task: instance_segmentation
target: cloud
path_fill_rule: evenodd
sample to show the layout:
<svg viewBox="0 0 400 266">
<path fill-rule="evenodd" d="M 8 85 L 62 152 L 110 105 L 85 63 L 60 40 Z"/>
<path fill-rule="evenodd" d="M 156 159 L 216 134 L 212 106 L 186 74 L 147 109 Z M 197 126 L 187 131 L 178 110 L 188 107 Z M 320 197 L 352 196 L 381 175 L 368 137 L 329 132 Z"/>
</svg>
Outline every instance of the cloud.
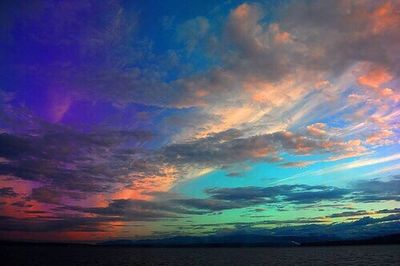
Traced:
<svg viewBox="0 0 400 266">
<path fill-rule="evenodd" d="M 316 225 L 314 224 L 303 225 L 292 227 L 282 227 L 270 230 L 277 235 L 296 235 L 309 236 L 315 234 L 321 236 L 334 236 L 340 239 L 349 239 L 369 237 L 385 235 L 396 233 L 398 232 L 396 228 L 398 225 L 400 216 L 396 215 L 391 215 L 379 218 L 364 217 L 358 220 L 352 222 L 348 222 Z"/>
<path fill-rule="evenodd" d="M 225 188 L 214 188 L 206 189 L 205 192 L 208 196 L 207 198 L 201 198 L 183 199 L 177 200 L 178 203 L 190 208 L 213 211 L 218 211 L 264 205 L 273 205 L 283 203 L 292 205 L 315 204 L 323 201 L 336 202 L 348 202 L 346 201 L 368 202 L 390 200 L 399 200 L 398 193 L 398 180 L 395 178 L 387 181 L 371 180 L 366 180 L 355 183 L 352 187 L 342 188 L 330 186 L 319 186 L 303 185 L 299 184 L 295 185 L 282 185 L 266 187 L 247 187 Z M 330 218 L 350 216 L 378 213 L 380 212 L 351 211 L 326 217 Z"/>
<path fill-rule="evenodd" d="M 190 53 L 195 49 L 198 44 L 206 35 L 208 31 L 210 26 L 208 21 L 207 18 L 203 17 L 197 17 L 195 18 L 187 21 L 180 25 L 177 30 L 178 34 L 177 33 L 178 40 L 182 41 L 185 45 L 189 53 Z"/>
<path fill-rule="evenodd" d="M 390 165 L 392 166 L 384 167 L 382 168 L 371 172 L 366 175 L 377 175 L 387 172 L 395 171 L 400 169 L 400 165 Z"/>
<path fill-rule="evenodd" d="M 241 235 L 255 235 L 279 237 L 303 237 L 307 238 L 310 237 L 314 239 L 317 238 L 322 240 L 331 239 L 356 239 L 367 238 L 398 233 L 399 215 L 390 215 L 379 218 L 374 218 L 367 216 L 350 222 L 348 221 L 344 222 L 330 223 L 325 219 L 317 218 L 304 218 L 281 220 L 276 220 L 272 219 L 263 221 L 251 222 L 246 222 L 206 223 L 193 225 L 181 226 L 181 231 L 189 230 L 194 227 L 199 230 L 203 230 L 209 234 L 214 234 L 218 236 Z M 273 228 L 259 226 L 261 225 L 274 225 Z"/>
<path fill-rule="evenodd" d="M 331 218 L 338 218 L 349 217 L 364 216 L 368 216 L 376 214 L 398 214 L 400 211 L 400 209 L 399 208 L 396 208 L 392 209 L 385 209 L 374 211 L 375 210 L 367 211 L 363 210 L 353 211 L 347 211 L 339 213 L 335 213 L 324 217 Z"/>
<path fill-rule="evenodd" d="M 302 176 L 313 175 L 318 175 L 343 171 L 356 168 L 365 167 L 377 164 L 380 164 L 393 161 L 398 160 L 400 159 L 400 154 L 393 154 L 385 157 L 375 158 L 370 158 L 355 160 L 351 162 L 347 163 L 339 164 L 331 167 L 325 168 L 320 169 L 315 171 L 309 171 L 302 173 L 297 174 L 285 179 L 278 181 L 279 182 L 300 177 Z M 331 157 L 329 160 L 334 161 L 342 158 L 339 158 Z M 375 174 L 377 174 L 380 172 L 375 172 Z M 390 168 L 388 168 L 388 171 L 390 171 Z M 374 172 L 371 172 L 372 175 Z M 358 142 L 356 145 L 358 146 Z M 367 174 L 365 175 L 369 175 L 371 174 Z M 395 166 L 394 169 L 395 171 Z"/>
<path fill-rule="evenodd" d="M 264 201 L 262 200 L 259 201 L 255 200 L 246 202 L 242 201 L 223 200 L 215 199 L 198 199 L 194 198 L 192 199 L 183 199 L 177 200 L 178 203 L 189 208 L 202 210 L 206 210 L 208 212 L 216 212 L 226 210 L 243 208 L 260 204 Z"/>
<path fill-rule="evenodd" d="M 8 175 L 27 180 L 39 181 L 50 184 L 55 188 L 71 190 L 99 192 L 112 191 L 115 185 L 127 183 L 126 175 L 131 174 L 133 179 L 144 174 L 157 173 L 158 169 L 144 163 L 145 153 L 141 146 L 152 137 L 152 133 L 136 131 L 104 131 L 83 133 L 61 127 L 50 129 L 42 129 L 39 135 L 15 135 L 4 133 L 0 135 L 1 150 L 0 155 L 9 161 L 0 163 L 0 174 Z"/>
<path fill-rule="evenodd" d="M 332 218 L 337 218 L 348 217 L 361 216 L 365 216 L 373 214 L 375 212 L 370 212 L 363 210 L 359 210 L 361 211 L 348 211 L 339 213 L 335 213 L 327 216 L 325 217 Z"/>
<path fill-rule="evenodd" d="M 8 232 L 18 231 L 19 232 L 76 232 L 80 231 L 85 232 L 97 232 L 99 233 L 107 229 L 103 228 L 102 225 L 106 224 L 107 220 L 105 219 L 76 217 L 50 218 L 42 218 L 38 217 L 34 219 L 20 219 L 6 216 L 2 216 L 0 219 L 0 230 L 4 235 Z"/>
<path fill-rule="evenodd" d="M 270 187 L 248 187 L 226 188 L 211 188 L 205 190 L 207 198 L 199 198 L 175 197 L 178 195 L 172 195 L 164 199 L 161 194 L 156 198 L 151 200 L 129 199 L 117 199 L 112 201 L 105 207 L 86 208 L 78 207 L 70 207 L 71 210 L 90 213 L 103 216 L 112 216 L 124 220 L 146 220 L 179 217 L 179 215 L 197 215 L 233 209 L 238 209 L 263 205 L 283 203 L 296 205 L 303 204 L 317 203 L 323 201 L 330 201 L 345 200 L 351 195 L 352 190 L 334 187 L 324 186 L 292 185 L 281 185 Z"/>
<path fill-rule="evenodd" d="M 12 187 L 1 187 L 0 190 L 0 198 L 4 198 L 15 197 L 18 195 L 13 189 Z"/>
<path fill-rule="evenodd" d="M 107 206 L 103 207 L 88 208 L 76 207 L 65 207 L 64 210 L 71 210 L 98 215 L 100 217 L 113 217 L 118 220 L 125 221 L 139 221 L 156 220 L 172 218 L 178 218 L 182 215 L 190 215 L 203 214 L 206 212 L 185 208 L 183 204 L 177 204 L 179 200 L 177 199 L 164 201 L 154 200 L 151 201 L 147 200 L 123 199 L 117 199 L 111 201 Z"/>
<path fill-rule="evenodd" d="M 252 202 L 253 201 L 257 203 L 261 202 L 268 203 L 273 203 L 284 202 L 298 204 L 302 204 L 313 203 L 325 200 L 342 200 L 350 191 L 346 189 L 342 189 L 334 187 L 322 186 L 294 185 L 278 185 L 280 186 L 266 187 L 242 187 L 234 188 L 208 189 L 206 192 L 214 199 L 224 200 Z"/>
<path fill-rule="evenodd" d="M 313 45 L 305 51 L 312 53 L 318 51 L 320 56 L 308 56 L 312 67 L 329 68 L 335 70 L 343 69 L 345 65 L 355 61 L 369 61 L 396 69 L 398 64 L 390 56 L 396 48 L 389 43 L 395 43 L 399 41 L 399 35 L 392 26 L 384 27 L 378 27 L 380 30 L 371 31 L 378 23 L 376 17 L 380 10 L 386 10 L 386 14 L 380 16 L 398 20 L 399 16 L 396 12 L 396 5 L 393 1 L 388 1 L 377 3 L 373 1 L 369 1 L 354 3 L 347 3 L 344 1 L 325 1 L 322 3 L 316 3 L 306 4 L 302 1 L 289 6 L 285 13 L 285 17 L 282 21 L 283 27 L 297 32 L 298 43 L 304 42 L 313 41 Z M 323 30 L 333 29 L 336 33 L 322 38 Z M 382 45 L 388 47 L 389 50 L 381 49 L 376 45 Z M 356 32 L 360 34 L 353 34 Z"/>
<path fill-rule="evenodd" d="M 393 54 L 399 54 L 398 47 L 394 43 L 400 42 L 400 36 L 389 23 L 375 31 L 371 31 L 378 23 L 376 17 L 390 17 L 392 21 L 398 21 L 397 4 L 391 1 L 379 3 L 368 1 L 349 4 L 342 1 L 325 1 L 321 3 L 300 1 L 274 10 L 279 14 L 275 21 L 268 20 L 267 11 L 263 5 L 245 3 L 231 10 L 226 22 L 222 26 L 223 36 L 213 36 L 221 46 L 211 55 L 220 59 L 217 66 L 197 75 L 179 80 L 178 84 L 183 87 L 184 97 L 179 99 L 182 106 L 196 106 L 204 113 L 210 115 L 210 121 L 199 124 L 197 137 L 236 128 L 241 129 L 249 135 L 260 135 L 266 132 L 275 132 L 300 127 L 308 127 L 308 132 L 315 137 L 320 137 L 327 131 L 320 126 L 330 127 L 323 120 L 331 116 L 342 117 L 344 113 L 360 110 L 367 106 L 343 104 L 349 92 L 366 93 L 362 87 L 376 76 L 383 76 L 380 86 L 389 81 L 399 71 L 397 61 L 393 59 Z M 391 100 L 396 91 L 389 87 L 378 88 L 380 94 L 392 95 L 383 99 L 381 103 L 368 104 L 368 110 L 372 112 L 377 105 L 385 105 L 388 112 L 396 109 Z M 335 156 L 331 158 L 337 160 L 359 155 L 362 151 L 360 145 L 353 145 L 354 150 L 349 150 L 346 155 Z M 347 138 L 348 146 L 357 142 L 374 144 L 373 137 L 364 135 L 354 139 Z M 360 127 L 367 132 L 371 132 L 371 125 L 365 124 Z M 335 133 L 343 134 L 346 128 L 338 128 Z M 375 69 L 380 70 L 381 74 L 368 74 Z M 382 140 L 378 145 L 386 145 L 390 142 Z M 362 119 L 369 117 L 369 113 L 363 113 Z M 377 112 L 375 117 L 382 117 L 383 113 Z M 360 79 L 365 81 L 364 84 L 357 83 Z M 336 33 L 326 36 L 327 31 Z M 389 131 L 384 131 L 386 140 Z M 374 101 L 374 95 L 367 96 Z M 384 12 L 386 16 L 376 15 Z M 350 124 L 355 121 L 345 121 Z"/>
<path fill-rule="evenodd" d="M 74 199 L 78 200 L 83 199 L 86 197 L 83 193 L 79 192 L 75 192 L 80 190 L 76 188 L 75 187 L 74 191 L 64 190 L 59 188 L 55 188 L 48 186 L 43 186 L 41 187 L 33 188 L 30 195 L 27 199 L 29 200 L 33 200 L 44 203 L 55 204 L 62 204 L 68 200 L 66 199 Z"/>
<path fill-rule="evenodd" d="M 169 207 L 161 203 L 159 204 L 152 202 L 148 201 L 132 200 L 113 200 L 108 206 L 103 208 L 101 207 L 84 210 L 91 213 L 98 214 L 104 216 L 118 217 L 119 219 L 126 220 L 152 220 L 164 218 L 168 218 L 177 217 L 176 215 L 165 209 Z"/>
<path fill-rule="evenodd" d="M 352 152 L 353 156 L 364 151 L 360 143 L 352 141 L 348 142 L 344 142 L 331 140 L 322 140 L 286 131 L 277 132 L 270 134 L 257 135 L 245 138 L 240 131 L 232 129 L 192 141 L 187 143 L 173 144 L 165 147 L 162 153 L 167 162 L 178 164 L 193 164 L 219 166 L 236 163 L 248 160 L 257 161 L 280 161 L 280 154 L 284 152 L 300 155 L 304 155 L 316 153 L 328 153 L 347 154 Z"/>
<path fill-rule="evenodd" d="M 285 167 L 289 167 L 302 168 L 314 163 L 313 161 L 298 161 L 296 162 L 290 162 L 282 163 L 281 166 Z"/>
<path fill-rule="evenodd" d="M 377 179 L 359 181 L 354 183 L 353 187 L 355 190 L 357 195 L 355 199 L 357 201 L 362 201 L 366 202 L 373 201 L 389 200 L 400 201 L 399 189 L 400 190 L 400 176 L 395 176 L 390 179 L 385 181 Z"/>
<path fill-rule="evenodd" d="M 400 212 L 400 208 L 396 208 L 394 209 L 385 209 L 377 211 L 377 213 L 383 214 L 388 213 L 398 213 Z"/>
<path fill-rule="evenodd" d="M 16 216 L 6 218 L 0 227 L 8 228 L 6 222 L 14 223 L 16 229 L 31 226 L 35 231 L 60 228 L 79 230 L 105 230 L 101 225 L 117 221 L 157 221 L 197 215 L 217 214 L 225 210 L 242 209 L 277 203 L 293 207 L 304 204 L 312 205 L 325 201 L 352 201 L 360 203 L 398 201 L 398 178 L 366 180 L 342 187 L 298 185 L 261 186 L 234 188 L 209 188 L 203 198 L 179 197 L 161 198 L 160 193 L 168 191 L 180 181 L 218 169 L 226 170 L 231 175 L 243 172 L 243 166 L 258 162 L 275 163 L 277 167 L 293 167 L 281 171 L 295 171 L 312 163 L 333 164 L 342 159 L 376 153 L 368 157 L 311 172 L 307 171 L 279 181 L 283 182 L 295 177 L 333 173 L 394 162 L 400 158 L 398 154 L 382 155 L 379 146 L 397 145 L 398 125 L 400 33 L 397 26 L 400 21 L 398 1 L 292 1 L 288 4 L 246 3 L 194 14 L 186 14 L 184 18 L 156 12 L 147 13 L 146 6 L 112 1 L 99 6 L 96 1 L 86 0 L 78 3 L 51 1 L 37 4 L 26 1 L 21 5 L 10 3 L 2 5 L 0 18 L 5 28 L 0 34 L 3 49 L 0 53 L 0 67 L 2 71 L 0 98 L 0 163 L 2 210 Z M 177 25 L 176 34 L 159 30 L 159 18 L 164 18 L 168 28 Z M 297 223 L 324 223 L 321 219 L 303 217 Z M 399 170 L 393 164 L 370 174 Z M 42 211 L 57 217 L 57 221 L 38 217 Z M 39 218 L 37 223 L 19 218 L 15 214 Z M 375 224 L 379 220 L 367 218 L 359 222 Z M 338 215 L 363 215 L 360 210 Z M 313 155 L 313 160 L 305 159 L 303 155 Z M 296 219 L 286 221 L 295 224 Z"/>
<path fill-rule="evenodd" d="M 326 124 L 322 123 L 317 123 L 307 126 L 307 129 L 310 134 L 317 137 L 325 136 L 327 134 L 326 129 Z"/>
<path fill-rule="evenodd" d="M 392 79 L 393 78 L 386 70 L 382 68 L 374 67 L 374 68 L 368 71 L 365 75 L 361 76 L 358 78 L 358 82 L 362 85 L 368 86 L 374 88 L 379 88 L 382 84 L 386 83 Z"/>
<path fill-rule="evenodd" d="M 394 132 L 392 130 L 384 129 L 383 129 L 367 137 L 366 141 L 367 143 L 372 145 L 381 144 L 388 144 L 393 141 L 389 140 L 390 137 L 394 136 Z"/>
<path fill-rule="evenodd" d="M 381 10 L 386 10 L 386 17 L 391 17 L 395 22 L 400 18 L 396 12 L 396 5 L 389 1 L 379 4 L 369 1 L 347 4 L 342 1 L 324 1 L 324 3 L 307 3 L 300 1 L 277 10 L 281 16 L 273 23 L 265 23 L 263 19 L 266 13 L 262 5 L 245 3 L 237 7 L 230 12 L 225 25 L 225 34 L 221 39 L 221 48 L 218 52 L 224 63 L 224 71 L 230 75 L 235 76 L 240 80 L 245 80 L 251 77 L 267 81 L 276 81 L 286 77 L 295 71 L 308 69 L 316 73 L 329 72 L 339 73 L 344 71 L 355 62 L 368 61 L 389 68 L 397 67 L 396 61 L 390 57 L 399 48 L 389 44 L 398 42 L 400 37 L 393 27 L 383 27 L 375 33 L 370 30 L 376 23 L 376 14 Z M 336 33 L 326 36 L 326 30 Z M 388 50 L 378 48 L 388 46 Z"/>
<path fill-rule="evenodd" d="M 298 205 L 303 206 L 310 204 L 321 206 L 321 202 L 330 202 L 329 207 L 343 208 L 343 205 L 332 205 L 332 202 L 348 202 L 357 201 L 366 202 L 396 199 L 381 197 L 388 195 L 387 186 L 392 186 L 393 194 L 396 189 L 395 178 L 386 182 L 374 180 L 364 181 L 356 184 L 350 188 L 341 188 L 329 186 L 313 185 L 284 185 L 264 187 L 211 188 L 205 190 L 206 198 L 190 198 L 177 194 L 156 192 L 152 200 L 130 199 L 113 199 L 103 206 L 89 207 L 60 204 L 60 198 L 70 194 L 59 194 L 47 187 L 42 187 L 34 189 L 30 198 L 41 202 L 61 205 L 52 209 L 48 217 L 42 215 L 46 213 L 41 210 L 27 209 L 27 214 L 34 215 L 34 219 L 3 217 L 0 222 L 2 231 L 31 231 L 35 232 L 68 231 L 97 232 L 110 231 L 110 223 L 128 223 L 138 221 L 174 221 L 199 215 L 214 214 L 220 214 L 224 211 L 235 209 L 258 208 L 280 204 L 293 207 Z M 336 234 L 341 231 L 359 236 L 361 231 L 357 231 L 355 225 L 369 227 L 361 233 L 369 234 L 390 233 L 392 229 L 389 224 L 398 222 L 398 208 L 393 209 L 383 209 L 372 211 L 356 210 L 337 213 L 322 217 L 306 217 L 283 220 L 272 219 L 262 220 L 242 224 L 248 226 L 257 226 L 258 230 L 280 234 L 291 232 L 295 234 Z M 347 223 L 330 223 L 329 218 L 341 218 L 346 217 L 353 218 L 359 216 L 366 216 L 358 221 Z M 196 225 L 199 230 L 210 226 L 214 231 L 225 225 L 224 224 Z M 389 214 L 391 215 L 379 218 L 366 217 L 368 215 L 377 215 Z M 275 229 L 260 229 L 260 227 L 274 225 Z M 371 182 L 375 184 L 371 191 L 366 188 Z M 234 226 L 241 224 L 241 223 L 232 222 L 228 225 Z M 380 224 L 385 222 L 388 228 L 384 229 Z M 253 217 L 259 219 L 263 217 Z"/>
<path fill-rule="evenodd" d="M 115 103 L 141 103 L 163 105 L 170 103 L 174 93 L 163 79 L 171 66 L 169 54 L 156 55 L 152 50 L 151 41 L 139 36 L 138 22 L 139 14 L 135 11 L 130 12 L 117 1 L 109 1 L 100 7 L 94 1 L 87 0 L 76 3 L 49 1 L 37 5 L 26 2 L 21 6 L 5 5 L 10 9 L 7 14 L 8 22 L 4 30 L 5 48 L 3 65 L 7 67 L 9 90 L 13 89 L 19 101 L 25 103 L 44 119 L 51 122 L 61 121 L 73 102 L 81 100 L 98 101 L 111 101 Z M 35 99 L 41 104 L 37 105 L 31 99 Z"/>
</svg>

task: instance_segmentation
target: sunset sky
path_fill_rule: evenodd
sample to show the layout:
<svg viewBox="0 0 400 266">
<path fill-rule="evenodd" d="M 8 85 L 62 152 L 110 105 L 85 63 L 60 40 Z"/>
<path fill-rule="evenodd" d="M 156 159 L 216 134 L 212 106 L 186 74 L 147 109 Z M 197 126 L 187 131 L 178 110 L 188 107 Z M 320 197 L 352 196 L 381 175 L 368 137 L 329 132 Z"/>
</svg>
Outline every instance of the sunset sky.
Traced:
<svg viewBox="0 0 400 266">
<path fill-rule="evenodd" d="M 0 239 L 22 240 L 94 242 L 115 239 L 139 239 L 238 233 L 255 233 L 269 235 L 330 235 L 342 238 L 354 238 L 400 233 L 400 0 L 312 1 L 177 1 L 136 0 L 116 1 L 75 0 L 9 1 L 0 2 Z"/>
</svg>

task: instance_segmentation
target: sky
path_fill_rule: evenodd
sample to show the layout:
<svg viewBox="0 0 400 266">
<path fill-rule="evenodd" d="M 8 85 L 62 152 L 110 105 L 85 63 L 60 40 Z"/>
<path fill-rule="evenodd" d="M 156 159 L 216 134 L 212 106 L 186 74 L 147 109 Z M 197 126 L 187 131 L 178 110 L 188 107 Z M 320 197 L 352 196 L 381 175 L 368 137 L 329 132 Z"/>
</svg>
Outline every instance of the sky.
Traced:
<svg viewBox="0 0 400 266">
<path fill-rule="evenodd" d="M 0 1 L 0 239 L 38 241 L 94 242 L 116 239 L 137 239 L 246 233 L 270 235 L 331 236 L 346 239 L 400 233 L 400 4 L 399 0 L 253 1 L 145 1 L 45 0 L 39 1 Z"/>
</svg>

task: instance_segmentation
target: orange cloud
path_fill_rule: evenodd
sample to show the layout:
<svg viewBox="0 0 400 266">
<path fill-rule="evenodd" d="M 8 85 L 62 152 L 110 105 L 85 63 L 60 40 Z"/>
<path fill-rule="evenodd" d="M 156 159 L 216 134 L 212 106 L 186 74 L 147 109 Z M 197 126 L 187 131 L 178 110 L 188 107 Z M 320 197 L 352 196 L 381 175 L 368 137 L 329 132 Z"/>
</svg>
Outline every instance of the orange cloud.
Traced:
<svg viewBox="0 0 400 266">
<path fill-rule="evenodd" d="M 280 28 L 279 24 L 275 23 L 272 23 L 269 28 L 273 35 L 273 39 L 275 43 L 282 44 L 289 43 L 292 39 L 291 34 L 287 32 L 283 31 L 280 30 Z"/>
<path fill-rule="evenodd" d="M 131 199 L 150 200 L 154 197 L 150 194 L 153 192 L 165 192 L 169 190 L 175 183 L 177 179 L 177 171 L 175 167 L 171 166 L 166 166 L 160 170 L 160 174 L 158 175 L 139 178 L 133 181 L 131 186 L 124 188 L 117 192 L 113 194 L 112 199 Z"/>
<path fill-rule="evenodd" d="M 201 89 L 199 89 L 195 91 L 195 96 L 200 97 L 204 97 L 208 95 L 209 93 L 209 91 Z"/>
<path fill-rule="evenodd" d="M 366 142 L 368 144 L 372 145 L 381 144 L 385 144 L 391 141 L 387 138 L 389 138 L 394 135 L 394 132 L 390 130 L 384 129 L 371 135 L 367 137 Z"/>
<path fill-rule="evenodd" d="M 262 158 L 267 156 L 268 155 L 275 153 L 275 150 L 271 147 L 261 147 L 257 149 L 255 149 L 250 151 L 250 154 L 249 154 L 251 158 Z"/>
<path fill-rule="evenodd" d="M 250 11 L 250 6 L 246 3 L 243 4 L 239 6 L 233 11 L 233 15 L 236 17 L 240 18 L 244 18 L 248 16 Z"/>
<path fill-rule="evenodd" d="M 327 134 L 326 128 L 326 124 L 324 123 L 317 123 L 307 126 L 307 130 L 310 134 L 314 136 L 319 137 L 323 136 Z"/>
<path fill-rule="evenodd" d="M 262 118 L 262 116 L 269 110 L 263 110 L 255 106 L 249 105 L 238 106 L 213 108 L 210 112 L 215 116 L 218 117 L 218 121 L 213 121 L 206 124 L 201 127 L 202 129 L 196 134 L 196 138 L 202 138 L 207 136 L 213 134 L 227 130 L 233 128 L 237 128 L 246 123 L 249 123 L 257 121 Z"/>
<path fill-rule="evenodd" d="M 365 75 L 360 76 L 357 80 L 359 84 L 363 85 L 368 86 L 375 89 L 379 88 L 381 85 L 392 80 L 393 77 L 385 68 L 381 67 L 374 67 L 368 71 Z"/>
<path fill-rule="evenodd" d="M 383 4 L 373 11 L 372 15 L 373 25 L 372 30 L 374 33 L 378 33 L 391 29 L 397 29 L 397 31 L 400 24 L 400 14 L 398 10 L 397 12 L 390 1 Z"/>
<path fill-rule="evenodd" d="M 305 91 L 304 87 L 302 85 L 301 80 L 300 82 L 291 77 L 287 77 L 287 79 L 283 80 L 278 83 L 273 83 L 266 81 L 249 78 L 248 80 L 243 83 L 243 87 L 245 92 L 249 94 L 250 98 L 256 103 L 265 104 L 269 106 L 274 106 L 278 107 L 286 104 L 290 101 L 296 100 L 302 97 Z"/>
</svg>

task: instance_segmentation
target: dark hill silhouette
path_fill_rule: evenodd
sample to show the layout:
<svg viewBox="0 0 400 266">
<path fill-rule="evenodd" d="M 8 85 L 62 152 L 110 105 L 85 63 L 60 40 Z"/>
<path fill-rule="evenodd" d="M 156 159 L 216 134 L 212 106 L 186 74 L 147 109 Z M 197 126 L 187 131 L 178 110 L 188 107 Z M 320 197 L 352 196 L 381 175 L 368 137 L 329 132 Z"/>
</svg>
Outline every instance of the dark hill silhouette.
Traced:
<svg viewBox="0 0 400 266">
<path fill-rule="evenodd" d="M 99 243 L 99 245 L 116 246 L 156 247 L 158 246 L 179 247 L 204 247 L 233 246 L 231 247 L 260 246 L 270 247 L 279 246 L 327 246 L 350 245 L 368 245 L 391 244 L 400 244 L 400 234 L 396 234 L 363 239 L 342 240 L 328 237 L 308 237 L 286 236 L 269 236 L 245 234 L 222 236 L 215 236 L 217 235 L 200 237 L 184 236 L 159 239 L 137 240 L 116 240 Z"/>
</svg>

